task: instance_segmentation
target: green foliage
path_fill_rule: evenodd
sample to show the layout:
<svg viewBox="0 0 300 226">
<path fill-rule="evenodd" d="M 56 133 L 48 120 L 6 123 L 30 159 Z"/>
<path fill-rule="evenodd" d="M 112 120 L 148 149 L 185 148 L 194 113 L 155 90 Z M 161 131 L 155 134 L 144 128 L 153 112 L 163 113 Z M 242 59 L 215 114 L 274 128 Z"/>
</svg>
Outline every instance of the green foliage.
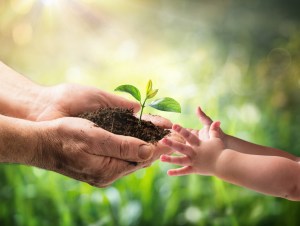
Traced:
<svg viewBox="0 0 300 226">
<path fill-rule="evenodd" d="M 141 100 L 141 96 L 140 92 L 135 86 L 131 85 L 122 85 L 118 87 L 114 90 L 116 91 L 118 91 L 125 92 L 131 94 L 134 98 L 140 102 Z"/>
<path fill-rule="evenodd" d="M 146 101 L 155 97 L 158 92 L 158 88 L 153 90 L 152 86 L 152 82 L 153 81 L 149 80 L 146 87 L 146 94 L 145 98 L 143 102 L 141 101 L 141 97 L 139 89 L 132 85 L 123 85 L 119 86 L 114 90 L 128 93 L 132 95 L 136 100 L 138 100 L 141 106 L 141 111 L 139 119 L 140 122 L 145 107 Z M 169 97 L 164 97 L 166 98 L 161 98 L 153 101 L 147 106 L 149 106 L 158 110 L 162 111 L 175 112 L 180 113 L 181 111 L 181 107 L 179 103 L 175 100 L 174 99 Z"/>
<path fill-rule="evenodd" d="M 194 113 L 195 107 L 200 104 L 210 117 L 222 120 L 222 129 L 232 135 L 261 144 L 283 149 L 300 156 L 299 128 L 300 120 L 299 76 L 300 72 L 300 24 L 299 1 L 266 0 L 238 1 L 171 0 L 119 1 L 83 1 L 75 7 L 68 7 L 70 1 L 61 1 L 57 4 L 44 4 L 38 1 L 5 1 L 0 1 L 0 56 L 3 61 L 40 84 L 51 85 L 63 82 L 74 82 L 100 87 L 105 90 L 111 90 L 118 85 L 131 81 L 142 83 L 146 78 L 140 74 L 150 74 L 162 89 L 169 90 L 182 105 L 184 113 L 179 115 L 169 114 L 173 121 L 189 128 L 202 128 Z M 31 226 L 140 226 L 288 226 L 300 226 L 300 202 L 292 202 L 259 194 L 221 181 L 215 178 L 195 175 L 180 177 L 167 177 L 166 172 L 172 166 L 155 162 L 150 168 L 140 170 L 119 180 L 106 189 L 93 188 L 89 185 L 49 171 L 10 164 L 0 164 L 0 225 Z M 83 10 L 79 18 L 74 10 Z M 92 7 L 92 17 L 88 14 Z M 30 9 L 30 3 L 36 5 Z M 175 93 L 173 87 L 178 87 Z"/>
<path fill-rule="evenodd" d="M 176 102 L 173 98 L 168 97 L 162 98 L 153 101 L 148 105 L 158 110 L 164 111 L 175 112 L 181 112 L 181 108 L 177 101 Z"/>
</svg>

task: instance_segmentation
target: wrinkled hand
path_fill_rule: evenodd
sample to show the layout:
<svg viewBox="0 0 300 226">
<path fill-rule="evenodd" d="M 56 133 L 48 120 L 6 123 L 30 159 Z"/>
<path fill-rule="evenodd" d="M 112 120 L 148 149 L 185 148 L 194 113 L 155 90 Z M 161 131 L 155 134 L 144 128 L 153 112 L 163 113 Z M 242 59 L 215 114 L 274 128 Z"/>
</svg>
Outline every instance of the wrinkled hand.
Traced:
<svg viewBox="0 0 300 226">
<path fill-rule="evenodd" d="M 43 121 L 55 119 L 63 117 L 71 117 L 76 116 L 84 112 L 93 111 L 98 109 L 102 107 L 119 107 L 123 108 L 132 109 L 136 112 L 140 111 L 140 106 L 138 102 L 131 101 L 121 97 L 98 89 L 93 87 L 85 86 L 74 84 L 62 84 L 56 86 L 43 88 L 41 95 L 37 98 L 35 110 L 32 112 L 31 119 L 34 119 L 34 121 Z M 172 127 L 172 123 L 169 120 L 159 116 L 147 115 L 143 115 L 143 119 L 151 122 L 158 126 L 168 129 Z"/>
<path fill-rule="evenodd" d="M 141 108 L 137 102 L 130 101 L 124 98 L 106 92 L 93 87 L 84 86 L 75 84 L 62 84 L 56 86 L 43 88 L 40 95 L 37 99 L 35 108 L 32 112 L 31 118 L 36 121 L 44 121 L 63 117 L 76 116 L 84 112 L 88 111 L 92 111 L 96 110 L 101 107 L 120 107 L 129 109 L 133 108 L 135 112 Z"/>
<path fill-rule="evenodd" d="M 44 140 L 40 153 L 35 159 L 34 165 L 43 168 L 55 171 L 78 180 L 84 181 L 94 186 L 103 187 L 107 186 L 117 179 L 141 168 L 149 166 L 154 161 L 158 159 L 160 155 L 166 153 L 167 147 L 162 145 L 154 146 L 135 138 L 116 135 L 97 127 L 90 121 L 78 118 L 67 118 L 70 116 L 76 116 L 87 111 L 92 111 L 102 107 L 114 107 L 133 108 L 136 113 L 140 108 L 138 103 L 123 98 L 100 90 L 95 88 L 72 84 L 64 84 L 56 86 L 45 88 L 39 98 L 37 106 L 31 118 L 37 121 L 45 121 L 51 131 Z M 160 116 L 149 116 L 142 117 L 146 120 L 151 121 L 156 125 L 166 128 L 171 128 L 172 122 Z M 149 152 L 144 152 L 140 149 L 145 147 Z M 57 125 L 57 129 L 53 129 L 53 125 Z M 51 121 L 47 120 L 58 119 Z"/>
<path fill-rule="evenodd" d="M 93 123 L 85 119 L 65 117 L 56 120 L 39 123 L 42 125 L 41 138 L 42 141 L 38 151 L 34 156 L 31 165 L 54 171 L 72 178 L 89 183 L 94 186 L 100 187 L 104 187 L 109 185 L 119 178 L 144 167 L 148 166 L 162 154 L 167 153 L 167 148 L 163 145 L 153 145 L 132 137 L 129 137 L 113 134 L 98 127 L 95 127 Z"/>
</svg>

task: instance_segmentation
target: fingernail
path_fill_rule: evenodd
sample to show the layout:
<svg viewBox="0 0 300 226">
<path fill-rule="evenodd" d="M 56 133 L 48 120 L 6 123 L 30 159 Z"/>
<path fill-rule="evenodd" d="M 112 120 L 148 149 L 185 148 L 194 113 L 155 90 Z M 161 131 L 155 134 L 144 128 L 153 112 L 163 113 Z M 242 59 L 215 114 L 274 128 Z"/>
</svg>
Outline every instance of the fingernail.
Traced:
<svg viewBox="0 0 300 226">
<path fill-rule="evenodd" d="M 140 158 L 145 160 L 150 158 L 151 157 L 153 153 L 153 149 L 152 145 L 141 145 L 139 149 L 138 155 L 139 157 Z"/>
<path fill-rule="evenodd" d="M 220 121 L 216 121 L 215 124 L 215 125 L 217 128 L 215 129 L 220 129 L 220 126 L 221 122 Z"/>
<path fill-rule="evenodd" d="M 168 158 L 164 155 L 161 155 L 160 160 L 162 161 L 164 161 Z"/>
<path fill-rule="evenodd" d="M 178 124 L 174 124 L 173 127 L 174 130 L 178 130 L 182 128 L 178 125 Z"/>
<path fill-rule="evenodd" d="M 161 141 L 165 144 L 168 145 L 171 143 L 169 139 L 165 138 Z"/>
<path fill-rule="evenodd" d="M 201 107 L 199 106 L 197 109 L 197 113 L 201 114 L 203 112 Z"/>
</svg>

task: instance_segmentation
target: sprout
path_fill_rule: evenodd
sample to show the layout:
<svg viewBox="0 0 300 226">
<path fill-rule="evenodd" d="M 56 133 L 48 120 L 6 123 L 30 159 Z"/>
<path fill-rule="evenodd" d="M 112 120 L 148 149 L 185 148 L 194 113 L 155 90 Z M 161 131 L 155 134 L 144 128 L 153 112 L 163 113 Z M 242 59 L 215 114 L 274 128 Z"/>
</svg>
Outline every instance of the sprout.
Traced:
<svg viewBox="0 0 300 226">
<path fill-rule="evenodd" d="M 147 84 L 146 91 L 146 96 L 143 102 L 141 99 L 141 95 L 139 89 L 132 85 L 127 84 L 119 86 L 114 90 L 128 93 L 132 95 L 135 99 L 139 101 L 141 107 L 141 111 L 139 119 L 139 124 L 141 121 L 142 115 L 145 107 L 146 105 L 147 100 L 154 98 L 158 92 L 158 89 L 153 89 L 152 86 L 152 82 L 150 79 Z M 165 98 L 156 99 L 149 104 L 147 105 L 158 110 L 162 111 L 175 112 L 180 113 L 181 111 L 181 107 L 179 103 L 175 100 L 174 99 L 169 97 L 165 97 Z"/>
</svg>

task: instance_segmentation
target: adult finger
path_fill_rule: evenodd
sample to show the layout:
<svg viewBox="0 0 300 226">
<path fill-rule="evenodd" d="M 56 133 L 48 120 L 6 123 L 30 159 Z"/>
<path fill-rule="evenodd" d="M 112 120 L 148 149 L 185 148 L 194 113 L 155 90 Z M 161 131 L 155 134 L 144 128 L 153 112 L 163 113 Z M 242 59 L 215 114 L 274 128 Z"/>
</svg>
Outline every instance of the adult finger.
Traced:
<svg viewBox="0 0 300 226">
<path fill-rule="evenodd" d="M 102 105 L 106 105 L 108 107 L 117 107 L 129 109 L 133 109 L 135 111 L 133 112 L 138 112 L 140 109 L 140 104 L 137 102 L 126 99 L 117 95 L 112 94 L 104 91 L 101 91 L 101 101 L 103 102 Z"/>
<path fill-rule="evenodd" d="M 187 130 L 188 129 L 183 128 L 179 125 L 178 124 L 174 124 L 172 128 L 175 131 L 179 134 L 191 145 L 192 145 L 196 146 L 200 144 L 200 142 L 197 136 L 196 136 L 192 133 Z"/>
<path fill-rule="evenodd" d="M 162 155 L 169 154 L 173 153 L 172 152 L 169 147 L 165 145 L 160 142 L 155 145 L 155 150 L 153 156 L 148 160 L 143 162 L 139 162 L 131 165 L 136 166 L 131 169 L 131 170 L 128 171 L 123 175 L 127 175 L 136 171 L 137 170 L 151 166 L 152 163 L 158 159 Z"/>
<path fill-rule="evenodd" d="M 192 148 L 190 146 L 180 143 L 176 141 L 171 140 L 166 138 L 165 137 L 162 141 L 162 143 L 179 152 L 188 156 L 193 156 L 194 152 Z"/>
<path fill-rule="evenodd" d="M 179 134 L 175 131 L 173 130 L 170 131 L 172 132 L 168 135 L 168 139 L 169 138 L 178 142 L 185 144 L 186 142 L 186 140 Z"/>
<path fill-rule="evenodd" d="M 115 158 L 127 161 L 136 162 L 141 162 L 145 161 L 149 159 L 153 156 L 155 149 L 155 145 L 146 142 L 136 138 L 128 136 L 117 135 L 104 130 L 100 128 L 94 127 L 93 130 L 93 134 L 92 141 L 94 145 L 87 151 L 96 155 L 106 156 Z"/>
<path fill-rule="evenodd" d="M 193 168 L 190 166 L 186 166 L 182 167 L 178 169 L 174 169 L 168 170 L 168 175 L 171 176 L 178 176 L 187 175 L 193 173 Z"/>
<path fill-rule="evenodd" d="M 196 115 L 197 115 L 201 123 L 205 126 L 210 126 L 212 122 L 213 122 L 211 118 L 204 113 L 200 107 L 201 106 L 199 106 L 196 111 Z"/>
<path fill-rule="evenodd" d="M 166 145 L 161 141 L 159 142 L 155 145 L 155 148 L 154 153 L 151 159 L 149 160 L 153 162 L 154 161 L 158 159 L 159 159 L 160 156 L 164 154 L 168 154 L 172 153 L 172 151 L 169 146 Z"/>
<path fill-rule="evenodd" d="M 142 119 L 146 121 L 150 121 L 157 126 L 159 126 L 166 129 L 171 129 L 171 128 L 173 124 L 170 120 L 160 116 L 154 115 L 144 115 L 143 114 Z"/>
<path fill-rule="evenodd" d="M 175 164 L 182 166 L 187 166 L 191 164 L 191 159 L 187 156 L 182 156 L 176 157 L 168 155 L 162 155 L 160 158 L 161 161 L 164 162 Z"/>
<path fill-rule="evenodd" d="M 97 178 L 88 184 L 102 188 L 106 187 L 110 185 L 115 181 L 120 178 L 133 172 L 137 170 L 138 169 L 136 164 L 133 164 L 127 161 L 122 160 L 113 158 L 110 158 L 109 164 L 105 167 L 105 169 L 106 175 L 102 178 L 97 179 Z"/>
</svg>

